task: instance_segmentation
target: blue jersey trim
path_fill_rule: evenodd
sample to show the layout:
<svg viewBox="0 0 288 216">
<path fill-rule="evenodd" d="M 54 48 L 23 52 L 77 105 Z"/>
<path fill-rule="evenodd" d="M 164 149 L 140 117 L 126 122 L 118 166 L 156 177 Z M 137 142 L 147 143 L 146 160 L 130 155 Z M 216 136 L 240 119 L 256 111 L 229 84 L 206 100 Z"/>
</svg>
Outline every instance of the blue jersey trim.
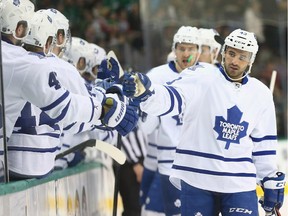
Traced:
<svg viewBox="0 0 288 216">
<path fill-rule="evenodd" d="M 171 101 L 171 105 L 167 112 L 164 113 L 158 116 L 163 116 L 169 113 L 173 110 L 174 104 L 174 97 L 172 91 L 168 88 L 166 87 L 168 86 L 164 86 L 167 90 L 169 94 L 171 100 L 169 101 Z"/>
<path fill-rule="evenodd" d="M 220 176 L 225 176 L 242 177 L 251 177 L 256 178 L 256 174 L 254 173 L 235 173 L 223 172 L 219 172 L 207 170 L 200 169 L 189 167 L 174 165 L 173 164 L 172 168 L 178 170 L 193 172 L 198 173 L 211 175 Z"/>
<path fill-rule="evenodd" d="M 155 159 L 156 161 L 157 157 L 149 154 L 148 155 L 147 153 L 146 157 L 151 159 Z"/>
<path fill-rule="evenodd" d="M 276 150 L 271 150 L 269 151 L 264 151 L 254 152 L 253 151 L 252 156 L 261 156 L 272 155 L 276 155 Z"/>
<path fill-rule="evenodd" d="M 157 149 L 157 144 L 149 142 L 148 145 L 152 147 L 156 147 Z"/>
<path fill-rule="evenodd" d="M 266 140 L 277 140 L 277 136 L 273 135 L 268 135 L 266 136 L 265 136 L 261 138 L 255 138 L 250 136 L 253 142 L 260 142 Z"/>
<path fill-rule="evenodd" d="M 179 74 L 179 73 L 176 68 L 175 62 L 174 61 L 170 61 L 168 64 L 169 68 L 174 72 L 178 74 Z"/>
<path fill-rule="evenodd" d="M 178 114 L 182 113 L 182 108 L 181 110 L 182 104 L 182 99 L 180 95 L 177 90 L 173 87 L 171 86 L 167 86 L 167 88 L 171 90 L 175 96 L 178 102 Z"/>
<path fill-rule="evenodd" d="M 173 163 L 174 160 L 158 160 L 158 162 L 159 164 L 168 163 L 170 164 Z"/>
<path fill-rule="evenodd" d="M 42 107 L 41 110 L 46 111 L 50 110 L 56 107 L 57 106 L 68 97 L 70 93 L 69 93 L 67 90 L 64 94 L 51 104 L 45 107 Z"/>
<path fill-rule="evenodd" d="M 57 147 L 51 148 L 40 148 L 24 147 L 8 146 L 8 151 L 21 151 L 25 152 L 29 151 L 30 152 L 45 153 L 52 153 L 57 151 Z"/>
<path fill-rule="evenodd" d="M 188 150 L 176 149 L 176 153 L 183 154 L 191 155 L 196 156 L 212 159 L 220 160 L 226 162 L 248 162 L 253 163 L 252 159 L 250 158 L 225 158 L 222 156 L 206 153 L 199 152 Z"/>
<path fill-rule="evenodd" d="M 159 146 L 158 144 L 157 149 L 160 150 L 175 150 L 176 148 L 177 147 L 165 146 Z"/>
<path fill-rule="evenodd" d="M 90 123 L 92 121 L 94 116 L 95 110 L 95 106 L 91 97 L 90 99 L 92 106 L 92 110 L 91 117 L 89 121 Z"/>
</svg>

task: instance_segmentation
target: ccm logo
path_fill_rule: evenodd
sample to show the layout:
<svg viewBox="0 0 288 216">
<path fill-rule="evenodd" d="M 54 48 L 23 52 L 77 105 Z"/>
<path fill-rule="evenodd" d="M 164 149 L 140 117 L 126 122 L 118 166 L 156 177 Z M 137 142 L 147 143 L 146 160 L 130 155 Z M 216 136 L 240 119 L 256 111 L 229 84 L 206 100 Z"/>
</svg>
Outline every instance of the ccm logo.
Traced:
<svg viewBox="0 0 288 216">
<path fill-rule="evenodd" d="M 237 212 L 241 213 L 250 214 L 251 215 L 253 211 L 247 210 L 249 209 L 237 208 L 231 208 L 230 207 L 229 212 Z"/>
<path fill-rule="evenodd" d="M 276 184 L 276 187 L 281 188 L 283 188 L 285 186 L 285 182 L 280 182 Z"/>
</svg>

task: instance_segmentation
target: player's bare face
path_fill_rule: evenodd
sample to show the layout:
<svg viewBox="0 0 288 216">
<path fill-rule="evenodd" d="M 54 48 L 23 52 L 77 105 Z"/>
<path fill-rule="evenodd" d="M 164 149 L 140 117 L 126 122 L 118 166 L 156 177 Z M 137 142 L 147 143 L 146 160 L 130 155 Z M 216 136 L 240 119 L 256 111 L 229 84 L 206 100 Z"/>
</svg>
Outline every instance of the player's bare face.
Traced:
<svg viewBox="0 0 288 216">
<path fill-rule="evenodd" d="M 198 46 L 196 44 L 184 43 L 178 43 L 176 46 L 175 52 L 176 60 L 176 67 L 178 71 L 179 72 L 180 72 L 190 66 L 194 65 L 199 56 L 198 50 Z"/>
<path fill-rule="evenodd" d="M 209 46 L 205 45 L 204 44 L 201 48 L 201 53 L 198 61 L 201 62 L 211 63 L 210 64 L 212 63 L 213 56 L 212 58 L 213 53 L 211 52 L 211 48 Z"/>
<path fill-rule="evenodd" d="M 229 76 L 230 77 L 234 79 L 238 79 L 242 77 L 245 72 L 246 69 L 250 62 L 251 56 L 252 56 L 250 52 L 244 51 L 237 49 L 229 47 L 228 46 L 225 52 L 225 61 L 224 63 L 226 72 Z"/>
</svg>

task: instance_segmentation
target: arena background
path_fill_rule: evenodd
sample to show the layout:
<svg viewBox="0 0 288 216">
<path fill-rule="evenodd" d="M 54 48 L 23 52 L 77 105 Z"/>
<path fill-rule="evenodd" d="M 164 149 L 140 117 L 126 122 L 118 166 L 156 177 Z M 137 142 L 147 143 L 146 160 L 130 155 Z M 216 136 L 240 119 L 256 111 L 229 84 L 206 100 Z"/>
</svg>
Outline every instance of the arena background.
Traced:
<svg viewBox="0 0 288 216">
<path fill-rule="evenodd" d="M 76 36 L 97 44 L 109 51 L 111 49 L 115 51 L 124 69 L 132 68 L 137 71 L 146 72 L 151 68 L 166 62 L 167 55 L 171 50 L 173 36 L 181 25 L 187 25 L 216 29 L 223 38 L 236 28 L 242 28 L 255 33 L 259 42 L 260 48 L 253 66 L 251 76 L 255 76 L 269 86 L 272 71 L 276 69 L 278 73 L 274 93 L 274 98 L 276 106 L 278 125 L 278 137 L 287 138 L 287 0 L 237 0 L 233 1 L 227 0 L 40 0 L 32 0 L 38 9 L 54 7 L 62 12 L 70 21 L 72 36 Z"/>
<path fill-rule="evenodd" d="M 32 0 L 36 6 L 36 10 L 44 8 L 55 8 L 62 12 L 70 21 L 72 36 L 76 36 L 97 44 L 108 50 L 114 50 L 124 68 L 144 72 L 155 66 L 165 63 L 167 55 L 171 50 L 173 35 L 180 26 L 185 25 L 208 28 L 215 28 L 223 38 L 236 28 L 242 28 L 256 33 L 260 46 L 256 60 L 253 66 L 251 75 L 256 77 L 269 86 L 272 70 L 278 71 L 274 93 L 274 99 L 276 107 L 279 140 L 278 159 L 278 165 L 280 170 L 288 173 L 287 157 L 288 153 L 287 130 L 287 0 L 237 0 L 233 1 L 227 0 L 106 0 Z M 111 215 L 111 201 L 112 197 L 111 186 L 104 190 L 100 185 L 107 185 L 107 179 L 99 178 L 103 173 L 104 168 L 94 164 L 90 168 L 81 167 L 69 174 L 55 175 L 43 181 L 21 181 L 6 187 L 1 187 L 0 200 L 0 215 L 34 215 L 28 212 L 38 211 L 43 215 L 69 215 L 69 207 L 74 216 L 79 214 L 75 213 L 81 209 L 83 215 L 84 204 L 79 204 L 77 197 L 85 195 L 90 203 L 87 211 L 96 215 Z M 287 186 L 286 187 L 286 196 L 282 215 L 288 215 Z M 72 199 L 69 199 L 67 190 L 73 191 Z M 113 185 L 113 180 L 110 175 L 109 180 L 109 185 Z M 108 197 L 103 208 L 103 197 Z M 89 188 L 82 189 L 88 185 L 95 188 Z M 64 196 L 64 199 L 58 198 L 59 194 Z M 101 204 L 94 205 L 96 201 Z M 1 116 L 3 120 L 3 110 Z M 97 190 L 97 194 L 92 195 Z"/>
</svg>

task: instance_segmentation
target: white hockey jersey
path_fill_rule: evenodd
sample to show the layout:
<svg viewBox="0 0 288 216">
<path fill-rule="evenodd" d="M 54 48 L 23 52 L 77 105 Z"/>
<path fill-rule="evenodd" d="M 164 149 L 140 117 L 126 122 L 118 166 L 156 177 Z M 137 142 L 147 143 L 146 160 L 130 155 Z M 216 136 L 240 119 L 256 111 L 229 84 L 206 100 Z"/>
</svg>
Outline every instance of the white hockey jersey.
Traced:
<svg viewBox="0 0 288 216">
<path fill-rule="evenodd" d="M 196 65 L 183 71 L 180 77 L 170 82 L 171 85 L 164 86 L 160 85 L 154 85 L 155 93 L 144 102 L 140 104 L 142 110 L 149 114 L 159 115 L 166 114 L 172 116 L 183 113 L 183 124 L 179 143 L 177 147 L 170 180 L 176 187 L 180 188 L 180 179 L 195 187 L 211 191 L 229 193 L 254 190 L 256 186 L 256 178 L 261 179 L 266 176 L 273 176 L 277 170 L 276 158 L 277 132 L 276 128 L 275 109 L 271 92 L 264 84 L 254 78 L 248 77 L 244 78 L 242 84 L 231 82 L 222 69 L 211 72 L 207 66 Z M 191 73 L 193 71 L 198 73 Z"/>
<path fill-rule="evenodd" d="M 150 138 L 154 139 L 155 144 L 157 147 L 157 151 L 156 155 L 157 157 L 158 169 L 160 173 L 166 175 L 170 175 L 171 169 L 173 163 L 176 147 L 178 143 L 182 124 L 182 112 L 180 115 L 168 116 L 160 116 L 160 123 L 156 131 L 156 127 L 153 133 L 157 133 L 156 137 L 151 134 Z M 150 79 L 152 83 L 159 84 L 166 84 L 166 82 L 177 79 L 180 75 L 180 74 L 175 67 L 175 63 L 172 61 L 167 64 L 162 65 L 154 68 L 147 73 L 147 75 Z M 153 155 L 153 141 L 149 140 L 150 146 L 151 144 L 149 155 Z M 153 160 L 153 157 L 148 157 L 147 160 Z M 147 161 L 144 163 L 148 163 Z"/>
<path fill-rule="evenodd" d="M 5 100 L 6 124 L 7 137 L 10 137 L 14 124 L 22 109 L 27 101 L 39 107 L 44 111 L 52 118 L 58 118 L 58 120 L 63 120 L 69 124 L 74 121 L 91 122 L 97 121 L 101 114 L 101 101 L 95 98 L 72 94 L 64 88 L 58 80 L 53 67 L 49 63 L 45 57 L 41 58 L 37 55 L 29 55 L 23 48 L 12 45 L 2 41 L 2 50 L 6 51 L 2 53 L 3 63 L 4 86 Z"/>
<path fill-rule="evenodd" d="M 66 90 L 59 81 L 57 77 L 57 67 L 47 60 L 48 58 L 31 53 L 29 55 L 23 48 L 15 46 L 6 42 L 2 41 L 3 58 L 4 90 L 5 98 L 6 129 L 8 138 L 10 137 L 15 123 L 27 101 L 39 107 L 55 121 L 62 121 L 65 126 L 77 121 L 84 122 L 96 122 L 101 113 L 101 104 L 102 98 L 100 99 L 84 96 L 74 94 Z M 10 150 L 23 151 L 20 146 L 26 145 L 27 149 L 33 149 L 35 145 L 49 152 L 48 157 L 52 159 L 55 149 L 55 145 L 51 145 L 50 141 L 60 134 L 57 127 L 51 127 L 52 131 L 40 127 L 33 132 L 40 134 L 45 132 L 48 142 L 42 143 L 34 143 L 31 147 L 31 143 L 23 143 L 25 140 L 19 142 L 12 139 L 9 140 L 8 146 L 10 146 Z M 36 123 L 41 119 L 29 118 L 25 122 L 29 124 L 32 122 Z M 40 162 L 38 165 L 42 170 L 46 170 Z M 17 165 L 24 167 L 21 163 Z M 28 154 L 26 158 L 31 158 Z M 31 131 L 36 128 L 31 128 L 30 133 Z M 14 155 L 9 157 L 13 159 Z"/>
</svg>

